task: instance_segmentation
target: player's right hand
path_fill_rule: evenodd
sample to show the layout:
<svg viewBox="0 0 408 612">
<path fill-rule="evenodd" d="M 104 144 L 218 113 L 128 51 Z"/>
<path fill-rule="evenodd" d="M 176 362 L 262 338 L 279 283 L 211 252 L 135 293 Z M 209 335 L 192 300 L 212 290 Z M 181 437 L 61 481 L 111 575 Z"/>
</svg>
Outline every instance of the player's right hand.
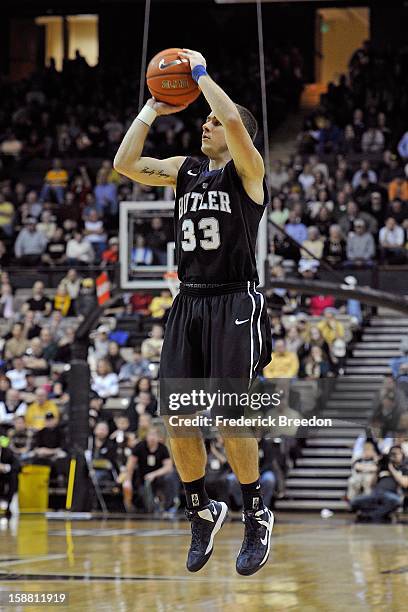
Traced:
<svg viewBox="0 0 408 612">
<path fill-rule="evenodd" d="M 148 99 L 146 103 L 148 105 L 152 108 L 157 112 L 158 116 L 164 115 L 168 115 L 179 112 L 187 108 L 188 105 L 181 105 L 177 106 L 166 104 L 167 103 L 157 101 L 154 97 Z"/>
</svg>

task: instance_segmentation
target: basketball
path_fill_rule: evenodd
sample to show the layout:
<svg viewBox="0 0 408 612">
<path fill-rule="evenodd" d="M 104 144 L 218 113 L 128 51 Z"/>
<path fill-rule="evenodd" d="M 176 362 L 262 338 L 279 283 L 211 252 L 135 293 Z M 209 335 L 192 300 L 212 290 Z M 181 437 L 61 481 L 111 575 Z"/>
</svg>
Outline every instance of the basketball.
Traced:
<svg viewBox="0 0 408 612">
<path fill-rule="evenodd" d="M 146 77 L 149 90 L 153 97 L 157 100 L 174 106 L 190 104 L 197 99 L 201 92 L 191 75 L 191 70 L 188 60 L 180 58 L 177 54 L 182 50 L 178 48 L 169 48 L 155 55 L 148 65 Z"/>
</svg>

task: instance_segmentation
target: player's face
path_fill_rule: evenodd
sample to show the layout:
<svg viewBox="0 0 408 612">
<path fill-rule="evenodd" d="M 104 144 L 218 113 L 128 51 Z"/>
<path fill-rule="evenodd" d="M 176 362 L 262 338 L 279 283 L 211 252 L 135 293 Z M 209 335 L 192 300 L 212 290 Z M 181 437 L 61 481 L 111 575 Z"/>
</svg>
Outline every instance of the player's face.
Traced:
<svg viewBox="0 0 408 612">
<path fill-rule="evenodd" d="M 202 127 L 202 145 L 201 150 L 208 158 L 214 158 L 227 151 L 227 147 L 224 128 L 214 115 L 210 113 Z"/>
</svg>

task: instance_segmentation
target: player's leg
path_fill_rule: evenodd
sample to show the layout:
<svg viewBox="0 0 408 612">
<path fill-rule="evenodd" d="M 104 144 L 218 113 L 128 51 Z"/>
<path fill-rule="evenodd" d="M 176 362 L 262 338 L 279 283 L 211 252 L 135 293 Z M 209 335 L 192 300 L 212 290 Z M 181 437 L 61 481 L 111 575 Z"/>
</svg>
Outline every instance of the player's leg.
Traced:
<svg viewBox="0 0 408 612">
<path fill-rule="evenodd" d="M 218 301 L 214 300 L 212 321 L 214 326 L 211 333 L 212 343 L 211 375 L 215 378 L 232 381 L 247 380 L 248 388 L 255 375 L 270 359 L 271 348 L 270 331 L 268 324 L 263 296 L 248 284 L 247 292 L 223 296 Z M 251 575 L 260 569 L 266 562 L 269 556 L 271 535 L 274 519 L 272 512 L 264 504 L 260 489 L 259 460 L 257 439 L 250 433 L 238 436 L 233 428 L 227 428 L 222 431 L 228 461 L 240 484 L 243 501 L 243 515 L 245 526 L 245 536 L 237 559 L 236 570 L 243 575 Z M 222 321 L 222 328 L 217 329 L 216 321 Z M 224 311 L 216 313 L 216 309 Z"/>
<path fill-rule="evenodd" d="M 201 299 L 180 294 L 174 304 L 167 323 L 161 359 L 160 374 L 161 390 L 167 387 L 166 393 L 161 394 L 161 412 L 164 418 L 169 436 L 171 452 L 185 491 L 187 509 L 185 514 L 191 523 L 192 538 L 187 560 L 187 569 L 192 572 L 196 572 L 206 564 L 212 553 L 215 536 L 225 522 L 227 515 L 226 503 L 210 500 L 205 489 L 205 471 L 207 457 L 200 430 L 183 424 L 183 415 L 172 413 L 162 402 L 172 390 L 173 381 L 177 387 L 179 380 L 203 378 L 202 352 L 201 348 L 202 336 L 201 322 L 205 305 Z"/>
</svg>

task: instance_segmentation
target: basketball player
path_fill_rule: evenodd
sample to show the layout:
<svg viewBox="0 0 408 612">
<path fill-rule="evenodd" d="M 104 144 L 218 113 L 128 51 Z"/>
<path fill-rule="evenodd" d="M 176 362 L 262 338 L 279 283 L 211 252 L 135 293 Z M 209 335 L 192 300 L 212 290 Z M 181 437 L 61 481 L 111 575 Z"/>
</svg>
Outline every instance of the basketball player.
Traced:
<svg viewBox="0 0 408 612">
<path fill-rule="evenodd" d="M 160 160 L 140 156 L 149 128 L 157 116 L 178 112 L 186 107 L 175 107 L 150 99 L 130 127 L 115 157 L 114 166 L 117 171 L 140 183 L 156 186 L 173 186 L 176 196 L 175 214 L 176 253 L 181 284 L 179 295 L 175 298 L 168 320 L 161 357 L 160 378 L 224 378 L 247 379 L 249 384 L 271 359 L 271 338 L 263 296 L 255 289 L 258 282 L 255 253 L 258 226 L 268 201 L 263 160 L 253 143 L 257 128 L 256 120 L 248 110 L 234 103 L 207 73 L 205 58 L 199 53 L 184 48 L 179 57 L 189 60 L 193 78 L 197 82 L 211 109 L 202 127 L 202 151 L 207 158 L 201 162 L 189 157 L 176 157 Z M 184 486 L 187 503 L 187 516 L 191 522 L 192 538 L 187 560 L 187 569 L 194 573 L 204 566 L 212 553 L 214 537 L 227 518 L 227 504 L 209 499 L 205 489 L 206 451 L 198 430 L 193 437 L 171 437 L 170 442 L 173 457 Z M 257 442 L 255 438 L 226 436 L 225 443 L 227 458 L 241 485 L 243 500 L 244 539 L 236 561 L 238 574 L 252 575 L 267 562 L 274 516 L 264 505 L 260 492 Z"/>
</svg>

